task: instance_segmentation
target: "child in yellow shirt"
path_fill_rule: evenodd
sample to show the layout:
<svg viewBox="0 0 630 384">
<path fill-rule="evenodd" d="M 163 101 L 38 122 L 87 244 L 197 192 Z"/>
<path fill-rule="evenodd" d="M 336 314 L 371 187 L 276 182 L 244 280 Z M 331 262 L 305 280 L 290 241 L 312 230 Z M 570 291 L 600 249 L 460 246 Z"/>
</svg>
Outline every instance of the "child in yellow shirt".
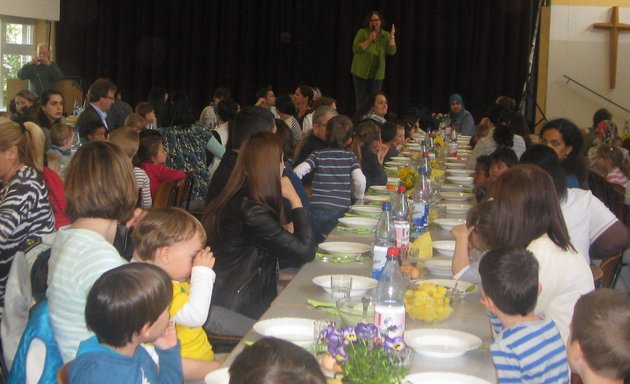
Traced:
<svg viewBox="0 0 630 384">
<path fill-rule="evenodd" d="M 214 360 L 214 353 L 202 326 L 207 320 L 212 294 L 212 289 L 216 275 L 212 269 L 215 259 L 209 247 L 203 247 L 206 243 L 206 234 L 200 222 L 186 211 L 176 208 L 150 209 L 134 229 L 133 238 L 135 242 L 134 259 L 153 264 L 163 269 L 173 281 L 173 300 L 169 311 L 172 319 L 176 323 L 177 334 L 181 344 L 182 363 L 185 380 L 199 380 L 204 378 L 207 373 L 218 368 L 220 364 Z"/>
</svg>

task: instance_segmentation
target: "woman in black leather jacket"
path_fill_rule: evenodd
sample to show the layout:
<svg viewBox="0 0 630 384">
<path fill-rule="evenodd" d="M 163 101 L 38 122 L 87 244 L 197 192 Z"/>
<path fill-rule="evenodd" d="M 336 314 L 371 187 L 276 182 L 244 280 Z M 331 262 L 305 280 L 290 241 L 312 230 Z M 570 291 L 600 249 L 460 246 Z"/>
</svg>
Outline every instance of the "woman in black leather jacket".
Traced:
<svg viewBox="0 0 630 384">
<path fill-rule="evenodd" d="M 308 213 L 288 178 L 282 177 L 283 165 L 281 141 L 271 132 L 259 132 L 248 138 L 241 149 L 233 173 L 221 194 L 208 205 L 204 214 L 203 223 L 208 235 L 208 241 L 213 250 L 216 260 L 214 269 L 217 275 L 213 291 L 212 304 L 225 307 L 254 319 L 259 318 L 277 295 L 278 263 L 281 258 L 284 266 L 299 266 L 313 259 L 316 247 L 308 219 Z M 290 201 L 293 217 L 293 234 L 284 228 L 283 197 Z"/>
</svg>

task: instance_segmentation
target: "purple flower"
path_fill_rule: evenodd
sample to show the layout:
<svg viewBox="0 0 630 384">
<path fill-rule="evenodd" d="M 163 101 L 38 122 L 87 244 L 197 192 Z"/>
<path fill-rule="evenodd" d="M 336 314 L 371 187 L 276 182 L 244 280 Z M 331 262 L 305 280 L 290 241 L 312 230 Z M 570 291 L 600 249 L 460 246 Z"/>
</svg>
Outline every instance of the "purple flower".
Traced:
<svg viewBox="0 0 630 384">
<path fill-rule="evenodd" d="M 328 351 L 334 358 L 337 363 L 344 363 L 349 359 L 345 350 L 345 346 L 342 344 L 337 346 L 333 346 L 329 345 L 328 347 Z"/>
<path fill-rule="evenodd" d="M 347 326 L 342 329 L 343 343 L 343 344 L 347 345 L 351 343 L 354 343 L 357 339 L 357 335 L 355 329 L 355 327 L 351 326 Z"/>
<path fill-rule="evenodd" d="M 359 338 L 365 340 L 370 340 L 374 339 L 377 335 L 378 333 L 378 329 L 375 324 L 371 323 L 358 323 L 356 329 L 356 333 Z"/>
<path fill-rule="evenodd" d="M 323 330 L 322 331 L 322 336 L 326 341 L 328 345 L 332 345 L 334 346 L 339 345 L 342 341 L 342 335 L 340 331 L 338 330 L 333 326 L 329 326 Z"/>
<path fill-rule="evenodd" d="M 401 336 L 398 336 L 393 338 L 387 337 L 385 339 L 383 345 L 384 349 L 388 352 L 392 352 L 393 351 L 397 352 L 402 350 L 406 348 L 407 346 L 404 340 Z"/>
</svg>

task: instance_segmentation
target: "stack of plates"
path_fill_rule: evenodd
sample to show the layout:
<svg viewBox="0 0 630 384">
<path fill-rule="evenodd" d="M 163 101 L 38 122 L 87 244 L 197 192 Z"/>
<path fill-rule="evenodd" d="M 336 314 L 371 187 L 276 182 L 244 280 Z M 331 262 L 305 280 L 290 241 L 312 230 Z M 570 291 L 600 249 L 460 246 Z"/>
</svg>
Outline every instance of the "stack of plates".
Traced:
<svg viewBox="0 0 630 384">
<path fill-rule="evenodd" d="M 274 318 L 261 321 L 254 324 L 253 329 L 261 335 L 269 337 L 274 337 L 286 340 L 303 347 L 315 344 L 313 328 L 314 329 L 314 319 L 296 318 Z"/>
<path fill-rule="evenodd" d="M 446 164 L 446 168 L 448 169 L 457 168 L 462 169 L 466 167 L 466 163 L 464 162 L 447 161 Z"/>
<path fill-rule="evenodd" d="M 328 253 L 333 255 L 344 256 L 358 256 L 364 253 L 371 251 L 371 245 L 367 244 L 352 242 L 326 242 L 319 244 L 319 248 Z"/>
<path fill-rule="evenodd" d="M 478 337 L 472 334 L 455 330 L 445 329 L 416 329 L 406 331 L 404 336 L 405 342 L 413 348 L 418 353 L 425 356 L 433 358 L 454 358 L 462 356 L 468 351 L 479 348 L 482 344 L 482 340 Z"/>
<path fill-rule="evenodd" d="M 372 218 L 379 218 L 381 214 L 382 210 L 382 208 L 376 206 L 366 205 L 353 205 L 349 207 L 350 211 L 356 214 Z"/>
<path fill-rule="evenodd" d="M 447 179 L 453 183 L 468 186 L 473 186 L 473 177 L 467 176 L 447 176 Z"/>
<path fill-rule="evenodd" d="M 451 260 L 447 258 L 432 258 L 424 261 L 424 267 L 432 274 L 437 276 L 446 277 L 451 277 L 452 275 L 451 264 Z"/>
<path fill-rule="evenodd" d="M 469 210 L 472 206 L 471 204 L 444 204 L 445 207 L 448 214 L 460 216 L 466 215 Z"/>
<path fill-rule="evenodd" d="M 448 201 L 455 201 L 460 202 L 467 201 L 475 196 L 474 195 L 473 193 L 464 192 L 450 191 L 444 191 L 446 192 L 441 192 L 441 197 Z"/>
</svg>

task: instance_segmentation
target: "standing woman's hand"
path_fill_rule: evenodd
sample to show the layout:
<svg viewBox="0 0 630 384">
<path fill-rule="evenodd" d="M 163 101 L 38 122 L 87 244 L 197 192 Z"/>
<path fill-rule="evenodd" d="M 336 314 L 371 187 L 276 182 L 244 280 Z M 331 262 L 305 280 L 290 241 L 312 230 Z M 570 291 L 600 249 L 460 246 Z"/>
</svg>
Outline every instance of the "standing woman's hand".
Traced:
<svg viewBox="0 0 630 384">
<path fill-rule="evenodd" d="M 293 209 L 303 207 L 301 200 L 295 189 L 292 184 L 289 178 L 284 175 L 281 179 L 281 184 L 282 196 L 287 199 L 290 203 Z"/>
<path fill-rule="evenodd" d="M 396 29 L 394 24 L 392 24 L 392 26 L 390 34 L 390 39 L 389 44 L 391 45 L 395 45 L 395 37 Z"/>
</svg>

